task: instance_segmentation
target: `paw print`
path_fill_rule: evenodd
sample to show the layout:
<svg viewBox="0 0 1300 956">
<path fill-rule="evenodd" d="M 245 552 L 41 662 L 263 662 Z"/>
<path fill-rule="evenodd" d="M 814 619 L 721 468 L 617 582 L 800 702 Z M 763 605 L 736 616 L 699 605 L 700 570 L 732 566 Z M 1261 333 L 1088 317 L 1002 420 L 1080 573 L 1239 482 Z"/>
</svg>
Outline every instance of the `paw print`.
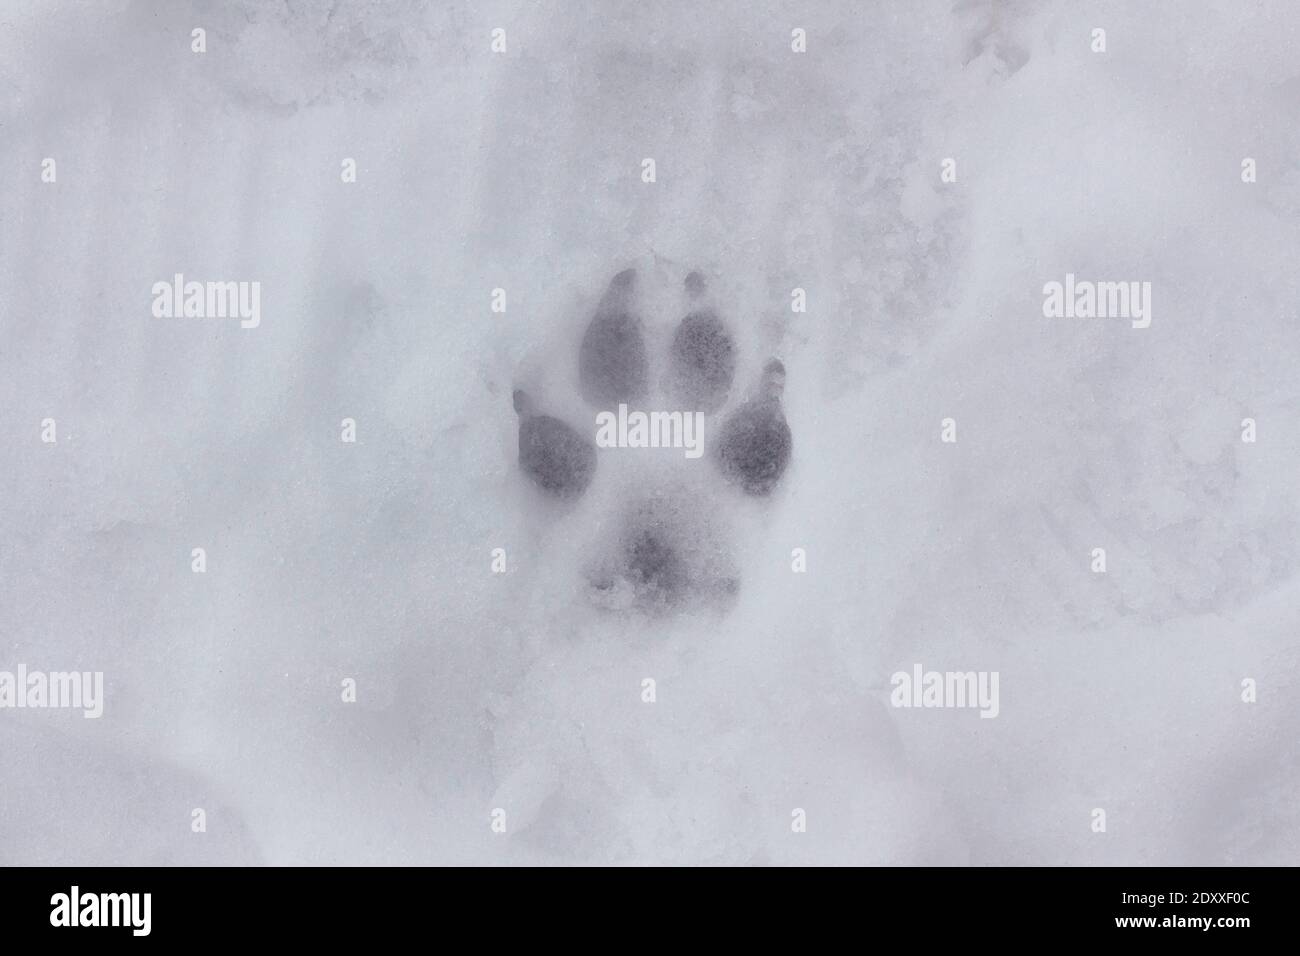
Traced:
<svg viewBox="0 0 1300 956">
<path fill-rule="evenodd" d="M 694 270 L 678 281 L 676 296 L 657 288 L 659 308 L 649 307 L 638 270 L 629 268 L 615 275 L 598 302 L 577 348 L 576 386 L 583 403 L 596 414 L 585 422 L 550 410 L 527 388 L 515 388 L 512 399 L 518 418 L 518 458 L 521 475 L 554 505 L 576 512 L 604 481 L 615 485 L 598 493 L 599 507 L 616 511 L 592 516 L 600 539 L 589 549 L 590 561 L 584 570 L 593 603 L 610 609 L 658 611 L 701 606 L 728 607 L 741 587 L 730 545 L 724 496 L 767 498 L 778 488 L 792 457 L 792 435 L 781 404 L 786 372 L 778 358 L 768 359 L 745 395 L 736 387 L 744 353 L 723 308 L 712 300 L 705 276 Z M 618 445 L 597 447 L 601 419 L 620 422 Z M 684 454 L 679 439 L 693 435 L 699 450 Z M 671 310 L 661 323 L 646 317 Z"/>
</svg>

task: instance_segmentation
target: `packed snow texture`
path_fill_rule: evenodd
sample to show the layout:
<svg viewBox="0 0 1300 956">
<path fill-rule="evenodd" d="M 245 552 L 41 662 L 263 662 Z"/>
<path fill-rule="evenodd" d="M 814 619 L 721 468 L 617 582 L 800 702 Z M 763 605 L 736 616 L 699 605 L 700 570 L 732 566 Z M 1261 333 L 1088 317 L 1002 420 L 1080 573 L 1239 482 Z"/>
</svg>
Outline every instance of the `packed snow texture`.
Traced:
<svg viewBox="0 0 1300 956">
<path fill-rule="evenodd" d="M 1300 295 L 1300 8 L 1290 0 L 1199 2 L 593 3 L 5 2 L 0 20 L 0 667 L 104 672 L 105 713 L 0 709 L 0 861 L 7 863 L 1294 864 L 1300 862 Z M 642 274 L 649 350 L 661 362 L 681 313 L 681 275 L 699 268 L 738 345 L 731 409 L 780 356 L 794 456 L 776 491 L 755 499 L 724 483 L 707 458 L 608 448 L 581 501 L 551 502 L 520 475 L 512 391 L 524 385 L 547 412 L 581 425 L 577 354 L 583 330 L 612 275 L 630 266 Z M 593 602 L 588 573 L 628 508 L 664 490 L 740 581 L 732 604 L 655 613 Z M 914 666 L 1000 673 L 1000 713 L 891 707 L 891 675 Z M 174 277 L 261 282 L 261 323 L 153 316 L 151 286 Z M 1043 284 L 1078 278 L 1152 283 L 1152 323 L 1044 317 Z"/>
</svg>

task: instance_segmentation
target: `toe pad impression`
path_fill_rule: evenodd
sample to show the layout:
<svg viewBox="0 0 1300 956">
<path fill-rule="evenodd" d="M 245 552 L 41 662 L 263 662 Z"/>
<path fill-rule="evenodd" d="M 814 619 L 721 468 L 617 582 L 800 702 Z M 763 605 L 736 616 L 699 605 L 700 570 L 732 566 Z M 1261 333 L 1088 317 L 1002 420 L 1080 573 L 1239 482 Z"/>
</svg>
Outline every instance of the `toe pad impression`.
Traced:
<svg viewBox="0 0 1300 956">
<path fill-rule="evenodd" d="M 521 467 L 537 485 L 547 491 L 566 498 L 576 497 L 584 492 L 592 480 L 596 465 L 596 452 L 594 446 L 569 425 L 551 416 L 540 415 L 523 420 L 519 427 L 519 459 Z"/>
</svg>

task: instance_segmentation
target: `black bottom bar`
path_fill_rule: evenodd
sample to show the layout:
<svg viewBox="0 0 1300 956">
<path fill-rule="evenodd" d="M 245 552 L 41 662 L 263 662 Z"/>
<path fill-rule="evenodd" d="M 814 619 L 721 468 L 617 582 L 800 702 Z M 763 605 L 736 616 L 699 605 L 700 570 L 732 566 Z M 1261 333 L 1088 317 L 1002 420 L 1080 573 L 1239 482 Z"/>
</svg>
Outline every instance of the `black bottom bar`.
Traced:
<svg viewBox="0 0 1300 956">
<path fill-rule="evenodd" d="M 326 944 L 396 942 L 423 931 L 435 942 L 451 932 L 486 932 L 493 941 L 512 929 L 556 942 L 606 931 L 665 941 L 688 926 L 694 934 L 764 942 L 776 932 L 808 940 L 850 932 L 854 938 L 903 930 L 924 947 L 943 941 L 1124 940 L 1147 945 L 1203 939 L 1222 944 L 1265 940 L 1286 929 L 1293 871 L 1281 869 L 896 869 L 750 870 L 322 869 L 45 869 L 6 869 L 0 908 L 6 942 L 57 943 L 75 934 L 78 944 L 277 941 Z"/>
</svg>

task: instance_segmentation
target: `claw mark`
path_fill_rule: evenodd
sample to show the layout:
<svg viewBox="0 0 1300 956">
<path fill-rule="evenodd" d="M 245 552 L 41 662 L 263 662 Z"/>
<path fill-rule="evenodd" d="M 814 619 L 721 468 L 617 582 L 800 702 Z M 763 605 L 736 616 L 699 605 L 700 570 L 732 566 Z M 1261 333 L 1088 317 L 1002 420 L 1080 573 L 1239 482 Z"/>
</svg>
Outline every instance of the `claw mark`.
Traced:
<svg viewBox="0 0 1300 956">
<path fill-rule="evenodd" d="M 703 275 L 698 271 L 693 271 L 687 275 L 684 282 L 684 286 L 687 293 L 691 298 L 698 298 L 702 296 L 706 290 L 707 284 Z"/>
</svg>

